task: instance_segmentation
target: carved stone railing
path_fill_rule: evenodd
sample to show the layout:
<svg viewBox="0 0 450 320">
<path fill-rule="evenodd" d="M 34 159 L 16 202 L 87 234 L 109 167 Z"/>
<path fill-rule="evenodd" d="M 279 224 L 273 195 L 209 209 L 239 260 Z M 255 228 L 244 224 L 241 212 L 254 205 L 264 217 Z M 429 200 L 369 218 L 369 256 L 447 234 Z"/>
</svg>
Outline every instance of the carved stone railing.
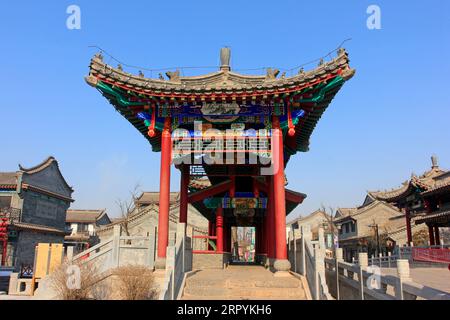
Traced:
<svg viewBox="0 0 450 320">
<path fill-rule="evenodd" d="M 106 241 L 100 243 L 72 257 L 72 261 L 77 262 L 90 263 L 94 263 L 99 272 L 104 272 L 124 265 L 133 264 L 146 266 L 153 270 L 156 252 L 156 229 L 152 228 L 148 237 L 140 236 L 122 236 L 120 225 L 114 226 L 113 237 Z M 69 250 L 67 255 L 70 261 L 71 254 Z"/>
<path fill-rule="evenodd" d="M 375 265 L 384 268 L 396 267 L 396 259 L 408 260 L 410 264 L 415 265 L 419 264 L 424 267 L 427 263 L 431 267 L 439 266 L 440 263 L 445 269 L 450 261 L 450 245 L 441 245 L 439 246 L 425 246 L 403 247 L 396 247 L 393 252 L 393 254 L 389 253 L 380 253 L 379 256 L 372 255 L 368 260 L 369 265 Z M 352 260 L 353 263 L 358 263 L 358 258 Z"/>
<path fill-rule="evenodd" d="M 410 277 L 409 260 L 398 259 L 394 262 L 397 268 L 397 276 L 386 275 L 382 275 L 378 266 L 369 266 L 369 260 L 366 253 L 359 253 L 358 258 L 359 264 L 343 262 L 342 249 L 336 249 L 336 258 L 325 258 L 326 274 L 326 280 L 331 293 L 336 299 L 341 300 L 414 300 L 418 299 L 431 300 L 450 300 L 450 294 L 439 290 L 416 283 Z"/>
<path fill-rule="evenodd" d="M 175 245 L 171 246 L 168 246 L 166 260 L 166 271 L 164 283 L 160 291 L 159 300 L 176 300 L 181 297 L 187 272 L 192 271 L 192 249 L 191 238 L 186 236 L 186 224 L 180 222 L 177 226 L 177 230 L 175 240 Z"/>
<path fill-rule="evenodd" d="M 312 241 L 312 234 L 309 226 L 302 226 L 300 230 L 295 230 L 289 233 L 289 259 L 291 263 L 292 272 L 305 276 L 313 299 L 316 300 L 333 300 L 332 296 L 329 294 L 325 276 L 325 266 L 324 261 L 326 252 L 323 229 L 319 230 L 319 241 Z"/>
</svg>

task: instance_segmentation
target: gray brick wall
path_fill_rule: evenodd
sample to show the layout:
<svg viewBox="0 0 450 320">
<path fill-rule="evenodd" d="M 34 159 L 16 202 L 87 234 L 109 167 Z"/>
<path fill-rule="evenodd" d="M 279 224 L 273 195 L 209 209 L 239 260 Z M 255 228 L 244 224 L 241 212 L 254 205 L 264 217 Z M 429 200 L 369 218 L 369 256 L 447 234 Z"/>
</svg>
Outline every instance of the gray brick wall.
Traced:
<svg viewBox="0 0 450 320">
<path fill-rule="evenodd" d="M 21 231 L 18 235 L 18 239 L 17 244 L 15 262 L 14 266 L 17 273 L 20 269 L 21 265 L 34 265 L 35 248 L 38 243 L 63 243 L 64 239 L 64 235 L 56 235 L 44 233 L 31 232 L 27 231 Z"/>
<path fill-rule="evenodd" d="M 70 205 L 68 202 L 31 191 L 23 191 L 22 195 L 23 197 L 23 201 L 22 222 L 47 226 L 56 228 L 62 230 L 65 228 L 66 212 Z"/>
</svg>

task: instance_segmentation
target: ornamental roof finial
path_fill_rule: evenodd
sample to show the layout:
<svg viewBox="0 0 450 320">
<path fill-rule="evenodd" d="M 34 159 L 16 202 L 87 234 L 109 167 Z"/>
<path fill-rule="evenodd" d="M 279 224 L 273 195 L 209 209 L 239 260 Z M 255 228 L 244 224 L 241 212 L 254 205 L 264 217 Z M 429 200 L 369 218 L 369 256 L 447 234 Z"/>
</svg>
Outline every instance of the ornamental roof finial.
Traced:
<svg viewBox="0 0 450 320">
<path fill-rule="evenodd" d="M 230 67 L 231 49 L 228 47 L 223 47 L 225 48 L 221 48 L 220 55 L 220 60 L 221 64 L 220 66 L 220 70 L 226 71 L 230 71 L 231 68 Z"/>
<path fill-rule="evenodd" d="M 431 157 L 432 165 L 432 169 L 436 169 L 439 168 L 438 159 L 436 155 L 434 155 Z"/>
</svg>

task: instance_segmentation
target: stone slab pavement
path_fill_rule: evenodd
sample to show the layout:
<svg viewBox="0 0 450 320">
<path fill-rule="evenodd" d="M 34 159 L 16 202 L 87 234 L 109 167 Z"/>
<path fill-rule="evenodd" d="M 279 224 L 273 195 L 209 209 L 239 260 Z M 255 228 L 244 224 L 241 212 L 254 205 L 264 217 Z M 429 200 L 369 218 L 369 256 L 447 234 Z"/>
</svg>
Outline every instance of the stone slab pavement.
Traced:
<svg viewBox="0 0 450 320">
<path fill-rule="evenodd" d="M 438 268 L 427 267 L 423 268 L 410 268 L 410 275 L 413 281 L 420 284 L 436 289 L 446 292 L 450 293 L 450 270 L 443 268 Z M 382 268 L 382 274 L 391 275 L 397 276 L 397 268 Z"/>
<path fill-rule="evenodd" d="M 33 297 L 29 296 L 20 296 L 4 295 L 0 295 L 0 301 L 5 300 L 33 300 Z"/>
</svg>

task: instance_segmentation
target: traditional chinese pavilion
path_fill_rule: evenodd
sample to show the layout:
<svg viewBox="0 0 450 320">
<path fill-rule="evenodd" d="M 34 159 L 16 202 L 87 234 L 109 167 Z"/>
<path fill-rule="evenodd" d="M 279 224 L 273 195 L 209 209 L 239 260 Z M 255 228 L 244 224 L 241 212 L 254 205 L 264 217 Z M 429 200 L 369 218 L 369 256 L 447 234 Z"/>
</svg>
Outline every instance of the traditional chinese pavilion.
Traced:
<svg viewBox="0 0 450 320">
<path fill-rule="evenodd" d="M 218 71 L 204 75 L 187 77 L 181 76 L 179 70 L 166 73 L 167 79 L 160 75 L 158 79 L 146 78 L 142 72 L 136 75 L 125 72 L 120 65 L 116 68 L 104 63 L 102 55 L 98 53 L 91 61 L 89 74 L 86 78 L 87 83 L 96 88 L 150 143 L 154 152 L 161 152 L 157 263 L 157 267 L 164 268 L 168 238 L 170 183 L 170 167 L 172 163 L 181 171 L 180 192 L 180 222 L 185 223 L 187 219 L 187 204 L 191 204 L 209 220 L 209 240 L 216 242 L 208 250 L 194 253 L 201 254 L 215 253 L 228 257 L 231 250 L 231 226 L 256 226 L 256 254 L 260 257 L 267 257 L 277 271 L 290 270 L 286 246 L 286 215 L 305 199 L 306 195 L 285 188 L 287 181 L 284 171 L 290 159 L 298 152 L 308 152 L 310 137 L 318 121 L 342 85 L 354 75 L 355 71 L 349 67 L 349 59 L 344 49 L 339 49 L 335 58 L 328 62 L 321 60 L 317 68 L 310 71 L 299 70 L 298 74 L 288 77 L 285 73 L 279 76 L 279 70 L 268 68 L 266 75 L 245 75 L 233 72 L 230 66 L 230 48 L 222 48 L 220 55 L 220 66 Z"/>
<path fill-rule="evenodd" d="M 431 156 L 431 168 L 419 176 L 412 173 L 410 180 L 404 182 L 401 187 L 386 191 L 381 191 L 369 192 L 365 202 L 370 202 L 374 199 L 390 203 L 400 209 L 405 215 L 408 244 L 413 243 L 413 237 L 411 225 L 413 221 L 417 225 L 425 223 L 428 228 L 430 245 L 440 245 L 441 243 L 439 228 L 445 228 L 450 227 L 450 172 L 439 167 L 437 156 Z"/>
</svg>

